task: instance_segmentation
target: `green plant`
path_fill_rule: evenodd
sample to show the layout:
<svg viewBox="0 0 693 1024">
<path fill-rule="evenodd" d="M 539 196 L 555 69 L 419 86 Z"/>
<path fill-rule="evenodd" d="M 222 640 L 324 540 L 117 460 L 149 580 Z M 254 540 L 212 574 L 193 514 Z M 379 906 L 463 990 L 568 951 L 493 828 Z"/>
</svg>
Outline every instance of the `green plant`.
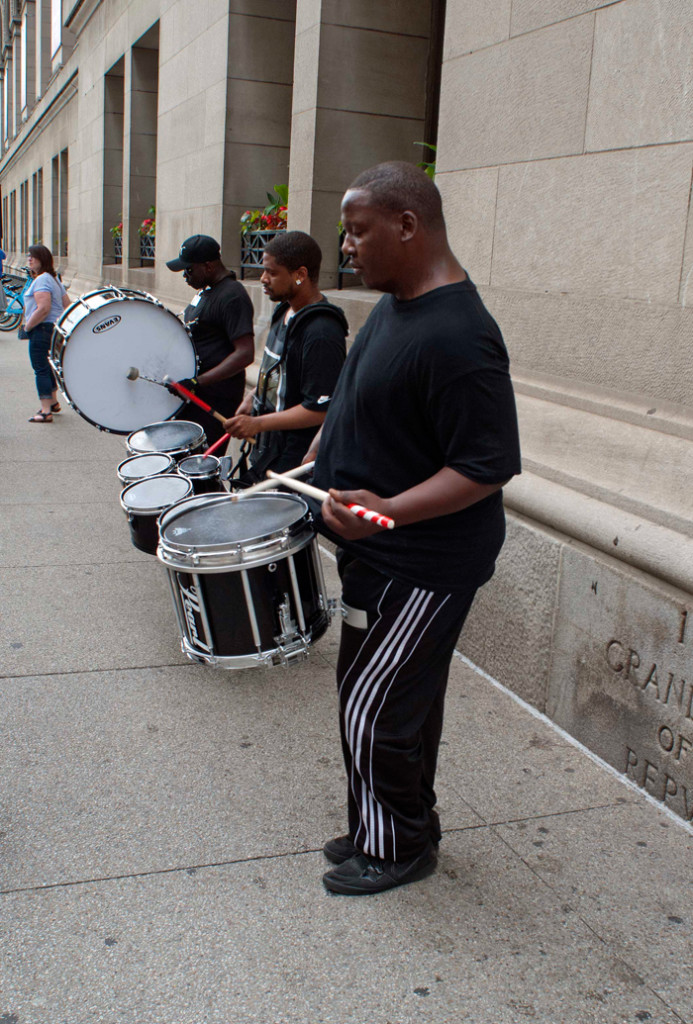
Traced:
<svg viewBox="0 0 693 1024">
<path fill-rule="evenodd" d="M 421 167 L 431 179 L 434 179 L 436 170 L 435 156 L 437 152 L 437 147 L 434 145 L 422 142 L 415 142 L 414 145 L 422 146 L 424 149 L 428 149 L 434 157 L 434 161 L 427 161 L 425 160 L 418 162 L 416 166 Z"/>
<path fill-rule="evenodd" d="M 109 229 L 111 234 L 114 239 L 122 237 L 122 231 L 123 227 L 122 220 L 119 223 L 113 226 Z M 122 213 L 120 214 L 122 219 Z"/>
<path fill-rule="evenodd" d="M 268 205 L 262 209 L 246 210 L 240 219 L 241 232 L 243 235 L 250 231 L 271 230 L 281 230 L 286 229 L 288 200 L 288 185 L 274 185 L 274 194 L 267 192 Z"/>
<path fill-rule="evenodd" d="M 155 236 L 156 232 L 156 215 L 155 206 L 151 205 L 148 211 L 148 216 L 141 223 L 138 228 L 139 237 Z"/>
</svg>

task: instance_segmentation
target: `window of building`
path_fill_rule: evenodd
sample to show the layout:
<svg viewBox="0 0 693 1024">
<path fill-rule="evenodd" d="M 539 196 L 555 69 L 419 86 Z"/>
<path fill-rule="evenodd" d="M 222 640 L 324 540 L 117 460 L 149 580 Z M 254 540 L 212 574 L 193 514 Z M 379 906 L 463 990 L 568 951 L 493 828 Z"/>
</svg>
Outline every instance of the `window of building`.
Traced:
<svg viewBox="0 0 693 1024">
<path fill-rule="evenodd" d="M 51 56 L 54 57 L 61 46 L 62 38 L 62 0 L 51 0 Z"/>
<path fill-rule="evenodd" d="M 20 63 L 21 67 L 20 76 L 20 109 L 22 113 L 22 118 L 26 119 L 27 97 L 27 48 L 28 26 L 28 11 L 25 9 L 22 19 L 20 37 Z"/>
<path fill-rule="evenodd" d="M 63 22 L 62 0 L 50 0 L 51 6 L 51 29 L 50 38 L 51 60 L 51 72 L 55 73 L 66 61 L 69 57 L 74 44 L 74 37 L 70 30 L 65 28 Z"/>
<path fill-rule="evenodd" d="M 104 156 L 103 179 L 103 264 L 121 263 L 122 258 L 122 249 L 123 237 L 122 226 L 124 202 L 123 195 L 124 115 L 124 58 L 122 58 L 105 74 L 104 85 Z"/>
<path fill-rule="evenodd" d="M 9 243 L 10 251 L 15 252 L 16 250 L 16 191 L 12 191 L 10 195 L 9 210 Z"/>
<path fill-rule="evenodd" d="M 29 198 L 29 186 L 28 179 L 20 184 L 20 247 L 23 254 L 25 254 L 28 248 Z"/>
<path fill-rule="evenodd" d="M 43 242 L 43 169 L 39 168 L 32 177 L 32 244 L 38 244 Z"/>
<path fill-rule="evenodd" d="M 54 255 L 65 258 L 68 254 L 68 148 L 52 158 L 51 173 L 52 240 L 52 248 Z"/>
</svg>

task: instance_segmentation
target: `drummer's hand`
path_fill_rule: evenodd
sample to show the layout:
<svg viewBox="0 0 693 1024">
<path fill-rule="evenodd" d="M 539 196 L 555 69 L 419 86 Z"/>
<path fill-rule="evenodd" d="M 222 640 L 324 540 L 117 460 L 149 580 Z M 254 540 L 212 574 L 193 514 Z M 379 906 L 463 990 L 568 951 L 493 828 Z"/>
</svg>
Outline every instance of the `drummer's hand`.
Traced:
<svg viewBox="0 0 693 1024">
<path fill-rule="evenodd" d="M 224 430 L 234 438 L 243 439 L 254 437 L 260 431 L 259 418 L 246 415 L 236 415 L 224 421 Z"/>
<path fill-rule="evenodd" d="M 308 450 L 302 460 L 301 465 L 303 465 L 309 462 L 314 462 L 317 458 L 322 430 L 322 425 L 314 437 Z"/>
<path fill-rule="evenodd" d="M 177 390 L 175 385 L 178 384 L 184 387 L 189 391 L 194 393 L 198 386 L 199 382 L 196 377 L 183 379 L 176 382 L 169 380 L 164 382 L 166 388 L 171 394 L 179 398 L 181 397 L 181 393 Z"/>
<path fill-rule="evenodd" d="M 249 392 L 245 397 L 236 410 L 233 416 L 249 415 L 252 411 L 254 392 Z"/>
<path fill-rule="evenodd" d="M 382 527 L 358 517 L 344 506 L 348 503 L 355 503 L 392 518 L 390 501 L 366 490 L 342 491 L 330 489 L 321 509 L 323 521 L 330 530 L 347 540 L 359 540 L 383 531 Z"/>
</svg>

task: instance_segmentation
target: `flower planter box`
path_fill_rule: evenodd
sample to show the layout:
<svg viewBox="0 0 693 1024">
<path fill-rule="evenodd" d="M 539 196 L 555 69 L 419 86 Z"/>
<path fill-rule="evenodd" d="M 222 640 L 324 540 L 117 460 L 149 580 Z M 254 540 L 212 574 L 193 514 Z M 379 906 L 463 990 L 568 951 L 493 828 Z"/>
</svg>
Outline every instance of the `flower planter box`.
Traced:
<svg viewBox="0 0 693 1024">
<path fill-rule="evenodd" d="M 153 266 L 155 258 L 155 236 L 150 235 L 140 236 L 140 262 L 141 266 Z"/>
<path fill-rule="evenodd" d="M 263 231 L 249 231 L 241 235 L 241 279 L 248 277 L 259 277 L 262 271 L 262 256 L 266 245 L 280 232 L 276 230 L 265 230 Z"/>
<path fill-rule="evenodd" d="M 114 257 L 116 265 L 122 263 L 122 236 L 117 236 L 113 238 L 114 246 Z"/>
</svg>

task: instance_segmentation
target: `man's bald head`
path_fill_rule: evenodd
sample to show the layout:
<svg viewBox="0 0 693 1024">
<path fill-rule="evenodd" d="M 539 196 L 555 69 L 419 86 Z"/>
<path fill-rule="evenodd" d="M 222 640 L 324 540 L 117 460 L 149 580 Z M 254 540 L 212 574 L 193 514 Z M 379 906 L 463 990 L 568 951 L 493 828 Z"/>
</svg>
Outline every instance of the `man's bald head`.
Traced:
<svg viewBox="0 0 693 1024">
<path fill-rule="evenodd" d="M 433 181 L 423 170 L 410 163 L 399 161 L 389 161 L 374 166 L 360 173 L 350 185 L 348 191 L 359 190 L 368 193 L 371 203 L 378 208 L 397 213 L 409 210 L 415 214 L 422 227 L 431 231 L 444 230 L 445 226 L 443 217 L 441 196 Z"/>
</svg>

